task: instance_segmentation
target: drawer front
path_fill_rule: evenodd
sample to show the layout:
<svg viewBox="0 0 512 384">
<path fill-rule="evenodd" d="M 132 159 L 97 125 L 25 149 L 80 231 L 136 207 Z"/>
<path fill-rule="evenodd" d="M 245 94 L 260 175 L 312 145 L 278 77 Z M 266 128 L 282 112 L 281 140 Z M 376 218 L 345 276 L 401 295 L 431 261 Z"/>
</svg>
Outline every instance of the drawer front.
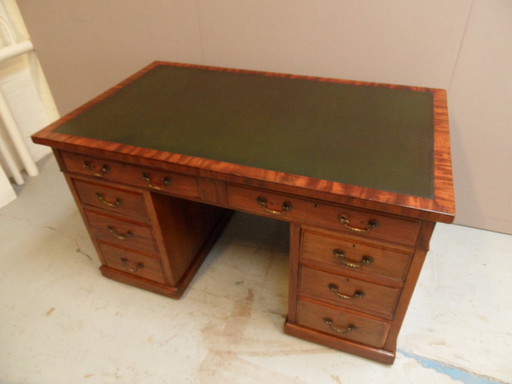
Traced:
<svg viewBox="0 0 512 384">
<path fill-rule="evenodd" d="M 363 274 L 370 274 L 382 276 L 396 280 L 403 281 L 406 275 L 410 261 L 410 255 L 406 253 L 402 253 L 379 247 L 375 247 L 333 236 L 325 235 L 307 230 L 303 230 L 302 237 L 302 245 L 301 256 L 303 260 L 312 260 L 334 268 L 338 271 L 350 270 L 359 272 Z"/>
<path fill-rule="evenodd" d="M 123 183 L 152 190 L 186 197 L 199 198 L 200 194 L 197 179 L 194 177 L 158 170 L 119 163 L 114 161 L 98 159 L 78 154 L 63 152 L 62 157 L 67 171 L 94 177 L 100 179 Z"/>
<path fill-rule="evenodd" d="M 98 243 L 107 266 L 119 270 L 141 277 L 161 283 L 165 283 L 159 260 L 142 255 L 120 248 L 103 243 Z"/>
<path fill-rule="evenodd" d="M 80 200 L 84 204 L 93 206 L 121 214 L 134 217 L 146 221 L 149 219 L 144 200 L 144 196 L 140 193 L 130 191 L 95 182 L 90 182 L 76 179 L 72 179 L 73 184 Z"/>
<path fill-rule="evenodd" d="M 102 241 L 107 242 L 132 249 L 146 252 L 159 253 L 154 242 L 151 229 L 148 227 L 130 222 L 92 211 L 84 210 L 90 229 L 96 239 Z"/>
<path fill-rule="evenodd" d="M 352 309 L 360 311 L 373 313 L 391 320 L 399 297 L 400 289 L 387 287 L 343 276 L 317 270 L 305 267 L 301 267 L 301 271 L 299 291 L 301 295 L 308 296 L 315 299 L 320 300 L 336 305 L 340 305 Z"/>
<path fill-rule="evenodd" d="M 345 339 L 373 346 L 379 348 L 383 347 L 389 330 L 389 323 L 373 318 L 362 316 L 352 313 L 343 311 L 333 307 L 311 302 L 304 300 L 300 300 L 298 304 L 298 324 L 312 329 Z"/>
<path fill-rule="evenodd" d="M 414 245 L 420 229 L 420 222 L 412 219 L 405 219 L 381 215 L 374 212 L 364 211 L 344 206 L 337 206 L 306 199 L 298 198 L 250 188 L 228 185 L 228 204 L 235 209 L 286 220 L 328 227 L 340 232 L 369 238 L 401 243 L 408 245 Z"/>
</svg>

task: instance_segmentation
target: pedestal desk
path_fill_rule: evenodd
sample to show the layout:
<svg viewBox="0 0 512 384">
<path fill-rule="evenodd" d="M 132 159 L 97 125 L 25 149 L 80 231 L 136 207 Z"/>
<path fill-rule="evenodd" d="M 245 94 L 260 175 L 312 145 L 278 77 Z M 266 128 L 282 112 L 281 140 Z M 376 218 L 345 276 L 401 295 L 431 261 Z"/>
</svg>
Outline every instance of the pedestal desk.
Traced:
<svg viewBox="0 0 512 384">
<path fill-rule="evenodd" d="M 160 62 L 154 63 L 32 136 L 35 143 L 51 146 L 69 185 L 99 255 L 103 276 L 177 299 L 182 295 L 233 211 L 242 211 L 290 222 L 289 308 L 284 332 L 297 337 L 389 364 L 394 361 L 397 337 L 423 263 L 436 222 L 452 222 L 455 213 L 446 94 L 443 90 L 369 83 Z"/>
</svg>

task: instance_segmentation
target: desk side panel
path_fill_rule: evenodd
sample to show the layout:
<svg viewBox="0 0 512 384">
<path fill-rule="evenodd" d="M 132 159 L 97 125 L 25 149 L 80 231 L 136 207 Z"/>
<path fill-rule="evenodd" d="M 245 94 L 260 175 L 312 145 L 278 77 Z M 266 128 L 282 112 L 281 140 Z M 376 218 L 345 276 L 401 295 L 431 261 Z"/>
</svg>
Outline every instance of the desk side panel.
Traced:
<svg viewBox="0 0 512 384">
<path fill-rule="evenodd" d="M 156 236 L 164 250 L 162 258 L 162 262 L 170 272 L 169 276 L 170 284 L 182 291 L 192 277 L 225 225 L 231 212 L 223 208 L 172 197 L 157 193 L 151 193 L 151 213 L 155 219 L 154 225 Z"/>
</svg>

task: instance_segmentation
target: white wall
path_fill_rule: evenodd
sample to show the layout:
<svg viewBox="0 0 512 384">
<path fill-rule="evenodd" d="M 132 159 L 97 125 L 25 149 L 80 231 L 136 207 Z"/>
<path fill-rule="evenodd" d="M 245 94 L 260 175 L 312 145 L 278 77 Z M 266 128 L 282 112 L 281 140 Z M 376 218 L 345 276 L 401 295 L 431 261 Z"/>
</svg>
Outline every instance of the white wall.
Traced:
<svg viewBox="0 0 512 384">
<path fill-rule="evenodd" d="M 16 197 L 11 181 L 8 177 L 15 175 L 14 179 L 18 184 L 24 181 L 23 175 L 17 172 L 26 169 L 31 176 L 37 175 L 37 169 L 32 161 L 37 161 L 50 152 L 48 148 L 34 145 L 30 139 L 30 135 L 43 127 L 56 118 L 57 111 L 35 54 L 30 50 L 29 37 L 18 9 L 15 0 L 0 0 L 0 89 L 2 104 L 0 127 L 0 207 L 4 206 Z M 24 47 L 23 53 L 17 48 Z M 18 52 L 15 56 L 12 51 Z M 29 154 L 24 154 L 28 150 Z"/>
<path fill-rule="evenodd" d="M 0 88 L 9 106 L 23 137 L 25 138 L 28 148 L 34 159 L 38 160 L 49 153 L 48 149 L 33 144 L 29 136 L 59 116 L 47 83 L 34 51 L 0 62 Z M 0 16 L 8 23 L 17 42 L 31 40 L 15 0 L 0 0 Z M 3 25 L 0 44 L 0 48 L 8 45 L 12 42 L 5 38 L 7 34 Z"/>
<path fill-rule="evenodd" d="M 51 0 L 40 1 L 18 0 L 58 106 L 62 114 L 69 111 L 153 60 L 164 60 L 293 73 L 443 88 L 448 89 L 456 187 L 457 223 L 498 231 L 512 233 L 512 218 L 510 168 L 512 151 L 506 149 L 512 140 L 512 110 L 509 106 L 512 99 L 511 75 L 512 57 L 512 2 L 508 0 L 260 0 L 132 0 L 93 0 L 85 1 Z"/>
<path fill-rule="evenodd" d="M 451 82 L 448 87 L 451 112 L 451 124 L 457 193 L 458 215 L 457 221 L 469 225 L 508 233 L 512 233 L 512 0 L 476 0 L 471 15 Z"/>
</svg>

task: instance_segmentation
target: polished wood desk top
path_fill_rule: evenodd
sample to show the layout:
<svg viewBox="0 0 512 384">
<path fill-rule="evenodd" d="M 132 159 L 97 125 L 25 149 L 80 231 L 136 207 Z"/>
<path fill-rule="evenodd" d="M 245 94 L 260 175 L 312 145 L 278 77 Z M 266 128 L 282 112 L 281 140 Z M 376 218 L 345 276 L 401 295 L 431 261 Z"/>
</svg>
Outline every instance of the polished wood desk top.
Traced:
<svg viewBox="0 0 512 384">
<path fill-rule="evenodd" d="M 368 83 L 168 63 L 156 62 L 34 136 L 34 141 L 60 149 L 90 148 L 93 154 L 103 150 L 150 163 L 156 160 L 177 166 L 183 166 L 203 174 L 214 172 L 216 177 L 231 179 L 251 178 L 254 183 L 271 183 L 310 192 L 313 197 L 435 221 L 452 222 L 454 214 L 454 201 L 446 95 L 444 90 Z"/>
</svg>

